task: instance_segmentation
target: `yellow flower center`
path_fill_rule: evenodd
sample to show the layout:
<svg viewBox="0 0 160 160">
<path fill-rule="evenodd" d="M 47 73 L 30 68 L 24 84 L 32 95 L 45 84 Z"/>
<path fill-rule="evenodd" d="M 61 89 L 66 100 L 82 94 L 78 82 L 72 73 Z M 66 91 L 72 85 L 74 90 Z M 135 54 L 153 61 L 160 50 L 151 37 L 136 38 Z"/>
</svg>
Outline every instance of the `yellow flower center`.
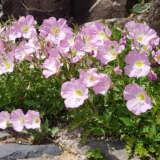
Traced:
<svg viewBox="0 0 160 160">
<path fill-rule="evenodd" d="M 20 118 L 20 123 L 23 124 L 24 124 L 24 118 Z"/>
<path fill-rule="evenodd" d="M 83 93 L 82 90 L 78 89 L 75 91 L 75 94 L 78 96 L 82 96 Z"/>
<path fill-rule="evenodd" d="M 111 54 L 112 58 L 116 58 L 117 54 L 115 50 L 111 52 Z"/>
<path fill-rule="evenodd" d="M 23 25 L 25 26 L 22 26 L 21 30 L 24 32 L 28 32 L 29 28 L 29 26 L 27 25 Z"/>
<path fill-rule="evenodd" d="M 90 40 L 90 36 L 88 35 L 87 34 L 84 38 L 85 42 L 91 41 Z"/>
<path fill-rule="evenodd" d="M 57 27 L 53 27 L 52 29 L 51 27 L 51 32 L 55 35 L 57 35 L 60 31 Z"/>
<path fill-rule="evenodd" d="M 104 39 L 105 37 L 105 33 L 104 32 L 100 32 L 100 37 Z"/>
<path fill-rule="evenodd" d="M 7 69 L 11 68 L 12 64 L 11 66 L 11 62 L 10 64 L 9 62 L 5 64 L 6 68 Z"/>
<path fill-rule="evenodd" d="M 39 123 L 39 119 L 35 119 L 35 123 L 39 124 L 37 123 Z"/>
<path fill-rule="evenodd" d="M 137 95 L 137 99 L 141 101 L 144 101 L 145 100 L 145 96 L 144 93 L 140 93 Z"/>
<path fill-rule="evenodd" d="M 157 57 L 159 62 L 160 62 L 160 55 L 157 56 L 159 57 Z"/>
<path fill-rule="evenodd" d="M 76 56 L 76 54 L 77 50 L 74 48 L 72 49 L 71 50 L 71 54 L 72 56 Z"/>
<path fill-rule="evenodd" d="M 149 48 L 148 46 L 143 46 L 143 50 L 147 52 Z"/>
<path fill-rule="evenodd" d="M 89 79 L 90 81 L 94 81 L 95 80 L 94 76 L 91 75 Z"/>
<path fill-rule="evenodd" d="M 141 68 L 142 68 L 144 64 L 143 63 L 142 61 L 138 61 L 135 63 L 136 67 Z"/>
<path fill-rule="evenodd" d="M 144 40 L 144 36 L 143 35 L 139 35 L 137 38 L 138 41 L 141 42 Z"/>
</svg>

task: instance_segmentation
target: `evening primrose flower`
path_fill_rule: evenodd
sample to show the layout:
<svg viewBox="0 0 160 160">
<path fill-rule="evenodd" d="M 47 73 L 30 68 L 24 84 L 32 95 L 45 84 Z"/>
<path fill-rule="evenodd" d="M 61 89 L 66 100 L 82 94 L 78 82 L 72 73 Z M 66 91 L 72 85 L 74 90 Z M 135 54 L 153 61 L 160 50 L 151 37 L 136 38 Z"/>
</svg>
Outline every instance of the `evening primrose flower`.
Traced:
<svg viewBox="0 0 160 160">
<path fill-rule="evenodd" d="M 61 95 L 63 99 L 64 97 L 65 101 L 65 106 L 68 108 L 76 108 L 83 104 L 84 102 L 88 97 L 88 90 L 84 84 L 83 84 L 81 80 L 77 79 L 79 80 L 71 79 L 71 81 L 66 81 L 68 82 L 63 83 L 61 90 Z"/>
<path fill-rule="evenodd" d="M 126 23 L 125 27 L 126 27 L 129 33 L 129 38 L 131 38 L 135 40 L 135 42 L 137 42 L 141 45 L 147 46 L 149 45 L 153 45 L 154 41 L 157 42 L 155 41 L 158 37 L 159 40 L 157 33 L 155 31 L 145 24 L 139 23 L 133 22 L 135 21 L 131 21 L 127 23 Z"/>
<path fill-rule="evenodd" d="M 8 111 L 1 111 L 0 114 L 0 129 L 6 129 L 7 127 L 8 122 L 9 124 L 10 118 L 10 113 L 9 115 Z"/>
<path fill-rule="evenodd" d="M 49 58 L 45 60 L 45 62 L 43 64 L 43 69 L 44 67 L 43 74 L 45 77 L 46 78 L 47 78 L 55 74 L 59 71 L 60 65 L 59 61 L 53 56 L 49 56 Z"/>
<path fill-rule="evenodd" d="M 12 125 L 14 130 L 18 132 L 21 132 L 22 131 L 24 127 L 25 117 L 23 111 L 21 109 L 17 109 L 11 112 L 11 120 L 10 121 Z"/>
<path fill-rule="evenodd" d="M 115 74 L 120 75 L 122 75 L 122 71 L 123 72 L 120 68 L 119 66 L 115 67 L 114 70 Z"/>
<path fill-rule="evenodd" d="M 143 77 L 147 75 L 148 75 L 148 74 L 150 71 L 150 63 L 146 54 L 144 53 L 139 53 L 136 51 L 130 51 L 127 56 L 126 55 L 125 62 L 129 65 L 125 66 L 124 70 L 125 68 L 125 73 L 130 77 Z"/>
<path fill-rule="evenodd" d="M 18 21 L 14 23 L 12 27 L 10 28 L 9 39 L 11 40 L 15 40 L 16 38 L 20 38 L 22 37 L 28 39 L 32 39 L 32 38 L 37 36 L 37 33 L 35 27 L 33 26 L 37 24 L 37 23 L 34 19 L 34 17 L 30 15 L 29 15 L 25 17 L 24 16 L 20 17 Z"/>
<path fill-rule="evenodd" d="M 119 53 L 121 53 L 122 50 L 118 43 L 119 42 L 113 41 L 105 41 L 104 45 L 101 47 L 99 47 L 98 53 L 96 58 L 101 61 L 101 63 L 106 65 L 107 63 L 116 59 Z"/>
<path fill-rule="evenodd" d="M 92 87 L 96 85 L 100 80 L 98 74 L 95 72 L 97 72 L 97 68 L 92 68 L 87 71 L 81 70 L 80 71 L 80 78 L 83 84 L 87 87 Z"/>
<path fill-rule="evenodd" d="M 100 94 L 104 95 L 109 89 L 111 86 L 111 82 L 112 84 L 111 80 L 108 75 L 101 73 L 98 74 L 99 78 L 99 82 L 93 87 L 93 89 L 95 93 L 96 94 Z"/>
<path fill-rule="evenodd" d="M 158 50 L 155 54 L 154 58 L 157 63 L 160 64 L 160 50 Z"/>
<path fill-rule="evenodd" d="M 137 84 L 130 84 L 126 86 L 124 92 L 124 99 L 127 100 L 127 106 L 128 110 L 135 114 L 136 115 L 138 115 L 147 111 L 147 110 L 152 108 L 154 106 L 152 106 L 150 97 L 149 97 L 144 89 Z"/>
<path fill-rule="evenodd" d="M 28 129 L 33 129 L 40 128 L 40 122 L 41 124 L 40 116 L 39 112 L 37 112 L 33 110 L 28 110 L 28 111 L 25 116 L 25 127 Z"/>
<path fill-rule="evenodd" d="M 40 34 L 40 35 L 48 41 L 52 41 L 55 44 L 59 44 L 62 40 L 69 39 L 70 39 L 71 36 L 72 38 L 73 33 L 71 28 L 67 25 L 67 21 L 65 19 L 61 18 L 57 21 L 55 17 L 51 17 L 49 18 L 44 20 L 40 29 L 39 28 Z"/>
<path fill-rule="evenodd" d="M 12 72 L 13 72 L 14 68 L 14 60 L 13 53 L 11 52 L 7 54 L 5 54 L 0 56 L 0 69 L 1 67 L 0 71 L 0 75 L 5 73 Z"/>
</svg>

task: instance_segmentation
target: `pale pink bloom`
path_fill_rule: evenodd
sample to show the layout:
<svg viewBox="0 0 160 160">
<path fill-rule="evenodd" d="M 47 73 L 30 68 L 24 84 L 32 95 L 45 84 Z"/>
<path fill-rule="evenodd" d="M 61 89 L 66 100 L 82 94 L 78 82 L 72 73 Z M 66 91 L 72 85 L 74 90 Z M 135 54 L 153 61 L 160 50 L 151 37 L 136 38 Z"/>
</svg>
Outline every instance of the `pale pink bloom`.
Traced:
<svg viewBox="0 0 160 160">
<path fill-rule="evenodd" d="M 155 53 L 154 57 L 155 61 L 159 64 L 160 64 L 160 49 Z"/>
<path fill-rule="evenodd" d="M 15 50 L 14 53 L 15 51 L 15 59 L 19 60 L 21 62 L 25 60 L 25 59 L 29 61 L 32 61 L 33 55 L 34 51 L 35 53 L 35 48 L 34 48 L 32 43 L 27 42 L 23 40 L 24 41 L 21 41 L 19 45 Z"/>
<path fill-rule="evenodd" d="M 138 115 L 147 111 L 147 110 L 152 108 L 154 106 L 152 106 L 150 97 L 149 97 L 144 89 L 137 84 L 130 84 L 126 86 L 124 92 L 124 99 L 127 100 L 127 106 L 128 110 L 137 115 Z"/>
<path fill-rule="evenodd" d="M 144 24 L 140 23 L 137 23 L 133 21 L 129 21 L 131 22 L 128 22 L 125 26 L 127 29 L 129 33 L 129 37 L 135 40 L 135 42 L 137 42 L 141 45 L 147 46 L 149 45 L 153 45 L 155 39 L 159 38 L 158 37 L 157 33 L 152 29 L 148 26 Z M 156 40 L 155 42 L 157 43 Z"/>
<path fill-rule="evenodd" d="M 105 41 L 104 45 L 101 47 L 99 47 L 98 53 L 96 58 L 101 61 L 101 63 L 106 65 L 108 62 L 115 60 L 118 56 L 119 52 L 120 54 L 122 50 L 121 49 L 118 43 L 119 42 L 113 41 Z"/>
<path fill-rule="evenodd" d="M 84 102 L 88 97 L 88 90 L 84 84 L 83 84 L 81 80 L 77 79 L 79 80 L 71 79 L 71 81 L 68 81 L 62 84 L 61 93 L 62 98 L 66 99 L 65 100 L 65 106 L 68 108 L 76 108 L 83 104 Z"/>
<path fill-rule="evenodd" d="M 118 66 L 114 68 L 114 72 L 118 75 L 122 75 L 122 71 L 119 66 Z"/>
<path fill-rule="evenodd" d="M 40 116 L 39 112 L 37 112 L 33 110 L 28 110 L 28 111 L 25 116 L 25 120 L 24 124 L 25 122 L 25 127 L 28 129 L 33 129 L 40 128 L 40 122 L 41 124 Z"/>
<path fill-rule="evenodd" d="M 147 75 L 148 75 L 148 74 L 150 71 L 150 63 L 146 54 L 144 53 L 139 53 L 136 51 L 130 51 L 127 56 L 126 55 L 125 62 L 129 65 L 125 66 L 125 73 L 130 77 L 143 77 Z"/>
<path fill-rule="evenodd" d="M 68 57 L 69 57 L 71 63 L 76 63 L 82 59 L 86 54 L 84 51 L 84 44 L 82 39 L 80 38 L 82 37 L 77 36 L 75 40 L 75 43 L 74 44 L 70 49 Z"/>
<path fill-rule="evenodd" d="M 93 89 L 96 95 L 97 94 L 103 94 L 103 95 L 108 91 L 110 87 L 112 82 L 111 81 L 111 80 L 108 75 L 101 73 L 97 74 L 99 75 L 99 83 L 98 81 L 97 85 L 94 86 Z"/>
<path fill-rule="evenodd" d="M 158 79 L 157 76 L 157 74 L 151 70 L 149 73 L 149 79 L 150 81 L 154 81 Z"/>
<path fill-rule="evenodd" d="M 21 109 L 17 109 L 11 112 L 11 120 L 10 121 L 12 125 L 14 130 L 18 132 L 21 132 L 22 131 L 24 127 L 25 117 L 23 111 Z"/>
<path fill-rule="evenodd" d="M 42 25 L 40 29 L 39 28 L 40 34 L 40 35 L 48 41 L 51 41 L 56 44 L 59 44 L 61 40 L 63 40 L 67 38 L 68 40 L 73 34 L 72 29 L 67 25 L 67 21 L 65 19 L 61 18 L 57 21 L 55 17 L 51 17 L 49 18 L 44 20 Z"/>
<path fill-rule="evenodd" d="M 12 72 L 13 72 L 14 68 L 14 56 L 12 52 L 11 52 L 7 54 L 2 54 L 0 57 L 0 75 L 5 73 Z"/>
<path fill-rule="evenodd" d="M 7 127 L 8 122 L 9 124 L 10 118 L 10 113 L 9 115 L 8 111 L 1 111 L 0 114 L 0 129 L 6 129 Z"/>
<path fill-rule="evenodd" d="M 97 86 L 97 84 L 100 80 L 98 74 L 95 72 L 97 72 L 97 68 L 92 68 L 86 71 L 82 70 L 80 70 L 80 79 L 85 86 L 88 87 L 94 87 L 96 84 Z"/>
<path fill-rule="evenodd" d="M 55 74 L 59 71 L 60 65 L 60 64 L 57 58 L 58 54 L 58 51 L 55 49 L 53 49 L 53 50 L 50 54 L 49 58 L 45 60 L 45 62 L 43 64 L 43 69 L 44 67 L 43 74 L 45 77 L 46 78 L 50 77 L 50 76 Z"/>
<path fill-rule="evenodd" d="M 13 40 L 15 40 L 17 38 L 21 38 L 21 37 L 29 39 L 31 39 L 35 36 L 37 36 L 37 33 L 35 28 L 34 25 L 38 23 L 35 21 L 33 16 L 29 15 L 25 17 L 24 16 L 20 17 L 18 21 L 14 23 L 10 30 L 10 35 L 9 33 L 10 38 L 8 39 Z"/>
<path fill-rule="evenodd" d="M 5 50 L 4 45 L 2 40 L 0 40 L 0 54 L 5 52 Z"/>
</svg>

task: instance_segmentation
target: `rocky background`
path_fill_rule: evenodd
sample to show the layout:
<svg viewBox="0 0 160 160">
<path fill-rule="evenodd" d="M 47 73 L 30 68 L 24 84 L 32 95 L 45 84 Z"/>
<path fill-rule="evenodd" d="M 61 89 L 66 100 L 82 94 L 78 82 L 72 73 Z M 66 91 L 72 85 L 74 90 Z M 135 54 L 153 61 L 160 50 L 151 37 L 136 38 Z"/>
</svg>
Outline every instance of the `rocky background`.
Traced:
<svg viewBox="0 0 160 160">
<path fill-rule="evenodd" d="M 66 18 L 71 25 L 71 23 L 75 23 L 82 24 L 87 22 L 94 21 L 100 19 L 121 18 L 128 17 L 130 9 L 137 3 L 137 0 L 0 0 L 0 19 L 4 21 L 6 21 L 9 17 L 13 16 L 17 18 L 21 16 L 24 16 L 29 14 L 33 15 L 38 22 L 40 24 L 43 20 L 44 19 L 49 17 L 54 16 L 57 18 Z M 148 14 L 145 20 L 148 24 L 159 32 L 160 32 L 160 1 L 158 0 L 153 0 L 152 5 Z"/>
<path fill-rule="evenodd" d="M 1 0 L 0 3 L 0 8 L 1 12 L 0 14 L 1 20 L 6 20 L 13 15 L 13 16 L 17 18 L 20 16 L 24 16 L 30 14 L 32 14 L 40 24 L 45 18 L 52 16 L 59 18 L 63 17 L 67 19 L 70 23 L 74 22 L 75 23 L 81 24 L 86 22 L 93 21 L 98 19 L 121 18 L 126 17 L 129 15 L 129 11 L 137 1 L 135 0 Z M 160 1 L 158 0 L 153 0 L 153 4 L 148 15 L 148 19 L 150 20 L 145 20 L 150 23 L 153 28 L 159 29 L 160 20 Z"/>
</svg>

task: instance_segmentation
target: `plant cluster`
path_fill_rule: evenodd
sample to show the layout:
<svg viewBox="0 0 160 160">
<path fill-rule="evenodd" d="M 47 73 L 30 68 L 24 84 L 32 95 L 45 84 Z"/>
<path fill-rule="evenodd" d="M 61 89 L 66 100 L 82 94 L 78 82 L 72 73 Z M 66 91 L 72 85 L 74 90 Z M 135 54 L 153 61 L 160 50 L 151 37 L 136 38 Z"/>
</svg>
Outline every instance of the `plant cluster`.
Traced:
<svg viewBox="0 0 160 160">
<path fill-rule="evenodd" d="M 160 103 L 159 92 L 160 82 L 159 80 L 160 72 L 159 68 L 160 60 L 159 37 L 155 31 L 145 24 L 137 23 L 133 21 L 127 23 L 123 29 L 118 29 L 116 25 L 111 29 L 104 23 L 99 22 L 95 22 L 73 29 L 67 25 L 67 21 L 64 19 L 55 20 L 54 16 L 44 20 L 41 26 L 38 26 L 32 15 L 24 17 L 20 17 L 18 21 L 10 21 L 1 26 L 0 34 L 0 73 L 1 77 L 0 84 L 0 107 L 10 111 L 21 107 L 25 111 L 33 109 L 39 111 L 42 118 L 42 120 L 49 119 L 50 123 L 60 119 L 72 121 L 71 129 L 81 125 L 86 129 L 83 135 L 83 143 L 90 133 L 97 135 L 116 136 L 120 136 L 126 140 L 127 146 L 129 153 L 133 152 L 141 157 L 146 157 L 152 155 L 160 157 L 160 146 L 159 148 L 160 137 L 159 116 L 160 112 L 159 107 Z M 24 121 L 22 128 L 27 126 Z"/>
</svg>

